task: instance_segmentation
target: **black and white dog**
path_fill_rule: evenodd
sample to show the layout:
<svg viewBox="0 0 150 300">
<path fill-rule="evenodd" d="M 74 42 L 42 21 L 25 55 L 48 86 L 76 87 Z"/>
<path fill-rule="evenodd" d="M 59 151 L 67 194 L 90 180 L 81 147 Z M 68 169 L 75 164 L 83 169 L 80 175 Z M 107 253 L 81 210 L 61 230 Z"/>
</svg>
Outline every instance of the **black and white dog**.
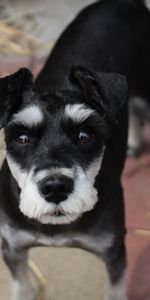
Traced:
<svg viewBox="0 0 150 300">
<path fill-rule="evenodd" d="M 130 27 L 136 17 L 139 18 L 140 11 L 146 14 L 145 8 L 138 0 L 138 6 L 132 1 L 105 1 L 101 3 L 97 3 L 85 9 L 68 28 L 57 43 L 45 67 L 33 87 L 32 74 L 25 68 L 10 76 L 0 79 L 0 127 L 5 129 L 6 151 L 6 160 L 3 165 L 0 175 L 0 231 L 2 238 L 2 248 L 4 259 L 13 276 L 14 282 L 12 300 L 35 300 L 36 296 L 28 275 L 27 251 L 31 246 L 42 245 L 80 247 L 94 253 L 101 258 L 106 264 L 109 276 L 109 288 L 105 289 L 104 299 L 119 300 L 127 299 L 126 291 L 124 282 L 126 262 L 124 240 L 125 234 L 123 193 L 120 179 L 125 159 L 127 134 L 127 85 L 125 77 L 116 73 L 128 70 L 129 45 L 132 39 Z M 83 65 L 74 68 L 70 72 L 72 65 Z"/>
<path fill-rule="evenodd" d="M 3 242 L 2 247 L 4 259 L 13 276 L 14 282 L 12 299 L 19 300 L 31 300 L 36 299 L 28 275 L 27 248 L 38 245 L 67 246 L 79 247 L 91 251 L 103 259 L 106 264 L 110 278 L 110 288 L 106 299 L 126 299 L 123 280 L 124 276 L 125 260 L 124 235 L 124 219 L 123 198 L 120 177 L 124 162 L 126 147 L 126 135 L 127 123 L 125 102 L 127 94 L 126 80 L 121 75 L 102 73 L 96 74 L 81 67 L 77 67 L 72 71 L 81 88 L 77 89 L 70 82 L 67 90 L 39 93 L 33 91 L 32 76 L 28 70 L 22 69 L 13 75 L 0 79 L 0 125 L 5 128 L 6 144 L 6 160 L 2 168 L 0 176 L 0 230 Z"/>
<path fill-rule="evenodd" d="M 0 79 L 0 125 L 5 128 L 6 150 L 6 160 L 2 168 L 0 176 L 0 230 L 3 242 L 2 247 L 4 259 L 14 278 L 13 300 L 31 300 L 36 299 L 28 276 L 27 251 L 29 247 L 40 245 L 65 246 L 75 246 L 91 251 L 103 259 L 106 264 L 110 278 L 110 288 L 106 299 L 126 299 L 123 280 L 124 276 L 125 260 L 124 235 L 124 215 L 122 190 L 120 179 L 125 157 L 126 147 L 126 131 L 127 127 L 126 106 L 127 87 L 125 78 L 116 74 L 100 73 L 96 74 L 81 67 L 77 67 L 72 72 L 79 85 L 78 89 L 70 82 L 67 90 L 54 91 L 41 93 L 34 92 L 31 73 L 27 69 L 22 69 L 13 75 Z"/>
</svg>

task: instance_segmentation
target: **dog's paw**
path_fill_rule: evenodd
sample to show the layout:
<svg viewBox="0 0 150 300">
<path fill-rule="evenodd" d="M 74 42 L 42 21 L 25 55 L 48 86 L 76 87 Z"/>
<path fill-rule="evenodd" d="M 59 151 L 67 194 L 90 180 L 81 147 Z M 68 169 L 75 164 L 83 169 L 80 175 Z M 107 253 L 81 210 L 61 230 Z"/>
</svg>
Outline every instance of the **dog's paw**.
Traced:
<svg viewBox="0 0 150 300">
<path fill-rule="evenodd" d="M 15 281 L 13 284 L 13 286 L 11 300 L 38 300 L 38 292 L 35 288 L 28 284 L 29 285 L 25 284 L 21 284 L 20 282 Z"/>
<path fill-rule="evenodd" d="M 28 280 L 18 281 L 14 281 L 13 284 L 11 300 L 45 300 L 45 289 L 44 285 L 41 284 L 41 282 L 39 282 L 38 278 L 35 278 L 31 272 L 30 276 L 27 277 Z"/>
</svg>

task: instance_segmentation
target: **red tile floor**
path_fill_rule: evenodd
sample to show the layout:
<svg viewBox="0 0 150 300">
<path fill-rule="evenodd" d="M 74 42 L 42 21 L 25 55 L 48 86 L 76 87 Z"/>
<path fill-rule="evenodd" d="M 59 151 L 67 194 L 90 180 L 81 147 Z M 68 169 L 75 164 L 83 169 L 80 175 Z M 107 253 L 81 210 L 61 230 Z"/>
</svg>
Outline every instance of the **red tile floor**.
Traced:
<svg viewBox="0 0 150 300">
<path fill-rule="evenodd" d="M 128 282 L 129 300 L 150 300 L 150 149 L 145 149 L 145 151 L 140 158 L 136 159 L 131 158 L 127 158 L 123 175 L 122 179 L 125 193 L 126 219 L 127 234 L 126 239 L 127 248 L 128 268 L 127 274 Z M 32 72 L 36 75 L 42 67 L 42 63 L 39 63 L 34 66 L 30 65 L 30 60 L 21 61 L 21 63 L 17 61 L 15 64 L 9 64 L 7 59 L 7 65 L 5 61 L 1 61 L 0 76 L 16 71 L 20 66 L 25 65 L 32 67 Z M 147 127 L 145 136 L 150 142 L 150 127 Z"/>
<path fill-rule="evenodd" d="M 129 158 L 127 159 L 123 176 L 123 184 L 125 192 L 126 216 L 127 235 L 126 240 L 127 245 L 128 263 L 128 284 L 129 290 L 130 300 L 150 300 L 150 152 L 148 153 L 144 153 L 141 157 L 137 159 L 133 159 Z"/>
</svg>

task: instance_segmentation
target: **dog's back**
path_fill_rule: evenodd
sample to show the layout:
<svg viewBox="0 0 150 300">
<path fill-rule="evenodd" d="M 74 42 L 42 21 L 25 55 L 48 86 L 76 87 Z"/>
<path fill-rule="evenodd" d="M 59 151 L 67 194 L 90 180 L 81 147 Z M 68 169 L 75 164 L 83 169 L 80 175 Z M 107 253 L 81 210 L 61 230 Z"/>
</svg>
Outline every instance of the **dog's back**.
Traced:
<svg viewBox="0 0 150 300">
<path fill-rule="evenodd" d="M 150 14 L 146 8 L 142 5 L 133 4 L 137 1 L 111 1 L 107 0 L 93 4 L 84 9 L 61 36 L 49 57 L 44 68 L 35 82 L 36 89 L 40 90 L 52 88 L 64 88 L 68 87 L 69 70 L 72 65 L 81 65 L 99 71 L 115 72 L 124 74 L 128 76 L 128 79 L 132 81 L 132 90 L 134 90 L 134 86 L 140 90 L 140 87 L 145 84 L 145 80 L 147 77 L 145 73 L 145 63 L 150 50 L 150 42 L 147 37 L 150 36 Z M 144 69 L 141 77 L 141 61 Z M 150 72 L 150 68 L 147 68 L 147 72 Z M 144 43 L 144 50 L 144 54 L 142 49 Z"/>
<path fill-rule="evenodd" d="M 40 90 L 55 88 L 64 89 L 71 88 L 69 78 L 69 70 L 72 65 L 81 65 L 96 71 L 114 72 L 126 75 L 129 83 L 130 113 L 128 149 L 128 154 L 136 156 L 141 152 L 143 145 L 143 128 L 144 120 L 150 120 L 150 90 L 149 86 L 150 70 L 150 61 L 149 57 L 150 49 L 150 12 L 144 5 L 144 1 L 140 0 L 136 1 L 132 0 L 106 0 L 91 5 L 83 10 L 64 32 L 56 44 L 46 63 L 44 68 L 35 82 L 35 89 Z"/>
</svg>

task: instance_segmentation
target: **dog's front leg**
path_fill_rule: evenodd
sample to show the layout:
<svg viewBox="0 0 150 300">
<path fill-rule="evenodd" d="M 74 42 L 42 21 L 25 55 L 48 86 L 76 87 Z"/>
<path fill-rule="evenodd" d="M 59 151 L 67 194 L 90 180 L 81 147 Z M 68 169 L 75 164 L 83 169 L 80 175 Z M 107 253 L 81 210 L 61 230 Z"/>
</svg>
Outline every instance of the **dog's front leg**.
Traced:
<svg viewBox="0 0 150 300">
<path fill-rule="evenodd" d="M 124 248 L 121 252 L 120 250 L 119 252 L 115 259 L 108 263 L 106 263 L 106 267 L 108 272 L 108 281 L 107 281 L 105 290 L 104 295 L 104 300 L 126 300 L 128 299 L 127 295 L 126 278 L 125 274 L 126 260 L 125 256 L 125 252 Z"/>
<path fill-rule="evenodd" d="M 11 246 L 7 241 L 3 239 L 2 244 L 2 251 L 4 260 L 8 267 L 12 275 L 13 279 L 13 284 L 12 291 L 11 300 L 36 300 L 37 295 L 37 291 L 33 288 L 29 272 L 27 256 L 27 250 L 25 249 L 16 249 Z"/>
<path fill-rule="evenodd" d="M 123 274 L 121 278 L 117 282 L 113 283 L 112 282 L 109 277 L 105 287 L 104 295 L 103 299 L 106 300 L 127 300 L 128 298 L 127 299 L 126 285 L 125 274 Z"/>
</svg>

